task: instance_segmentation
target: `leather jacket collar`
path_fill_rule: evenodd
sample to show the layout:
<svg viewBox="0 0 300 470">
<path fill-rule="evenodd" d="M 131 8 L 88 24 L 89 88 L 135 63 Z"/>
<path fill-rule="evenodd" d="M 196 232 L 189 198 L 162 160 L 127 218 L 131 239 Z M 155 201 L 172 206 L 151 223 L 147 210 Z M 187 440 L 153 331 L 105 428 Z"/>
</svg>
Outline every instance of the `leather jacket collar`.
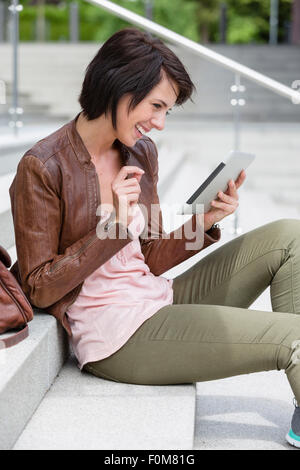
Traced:
<svg viewBox="0 0 300 470">
<path fill-rule="evenodd" d="M 76 123 L 78 118 L 81 113 L 78 113 L 74 120 L 70 122 L 70 124 L 67 128 L 67 133 L 71 144 L 74 150 L 74 152 L 79 161 L 83 165 L 89 165 L 91 162 L 91 157 L 81 137 L 76 128 Z M 130 157 L 130 150 L 126 146 L 116 139 L 113 145 L 113 147 L 119 150 L 120 152 L 122 164 L 123 166 L 128 164 L 128 161 Z"/>
</svg>

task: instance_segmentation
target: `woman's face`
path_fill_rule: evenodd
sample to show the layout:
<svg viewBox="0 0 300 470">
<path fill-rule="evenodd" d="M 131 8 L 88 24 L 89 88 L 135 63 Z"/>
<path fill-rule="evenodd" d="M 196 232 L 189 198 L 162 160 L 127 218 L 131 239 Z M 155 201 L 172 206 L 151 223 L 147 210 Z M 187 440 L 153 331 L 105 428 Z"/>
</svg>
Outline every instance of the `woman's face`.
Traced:
<svg viewBox="0 0 300 470">
<path fill-rule="evenodd" d="M 116 138 L 129 147 L 136 145 L 137 140 L 154 128 L 158 130 L 163 130 L 167 112 L 173 107 L 176 102 L 177 96 L 179 92 L 178 85 L 169 79 L 163 73 L 163 78 L 133 110 L 128 113 L 128 107 L 131 97 L 129 94 L 123 96 L 119 102 L 117 110 L 117 123 Z"/>
</svg>

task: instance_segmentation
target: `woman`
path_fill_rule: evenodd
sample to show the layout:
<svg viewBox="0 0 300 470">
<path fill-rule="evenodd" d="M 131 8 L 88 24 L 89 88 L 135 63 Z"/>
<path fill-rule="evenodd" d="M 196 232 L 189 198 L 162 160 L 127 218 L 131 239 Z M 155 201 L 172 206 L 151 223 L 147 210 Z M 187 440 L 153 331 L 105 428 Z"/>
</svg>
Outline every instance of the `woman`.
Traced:
<svg viewBox="0 0 300 470">
<path fill-rule="evenodd" d="M 166 114 L 175 105 L 180 105 L 190 98 L 194 87 L 183 65 L 170 49 L 158 39 L 134 29 L 125 29 L 112 36 L 101 48 L 87 68 L 79 100 L 83 110 L 75 119 L 38 143 L 23 156 L 10 190 L 18 260 L 12 269 L 32 304 L 55 316 L 68 332 L 80 368 L 96 376 L 116 381 L 140 384 L 175 384 L 212 380 L 235 375 L 284 368 L 296 399 L 300 401 L 300 368 L 298 356 L 300 340 L 300 221 L 284 219 L 260 227 L 233 240 L 208 255 L 174 280 L 163 278 L 163 273 L 220 239 L 220 230 L 215 224 L 236 210 L 238 203 L 238 189 L 245 180 L 245 172 L 241 173 L 237 181 L 230 183 L 225 194 L 220 193 L 209 211 L 201 218 L 194 215 L 180 228 L 170 234 L 164 233 L 157 192 L 158 162 L 155 144 L 145 135 L 153 128 L 163 131 Z M 247 309 L 270 284 L 273 313 Z M 288 441 L 300 447 L 300 412 L 296 405 Z M 201 245 L 187 250 L 187 241 L 195 239 L 200 227 L 203 236 Z"/>
</svg>

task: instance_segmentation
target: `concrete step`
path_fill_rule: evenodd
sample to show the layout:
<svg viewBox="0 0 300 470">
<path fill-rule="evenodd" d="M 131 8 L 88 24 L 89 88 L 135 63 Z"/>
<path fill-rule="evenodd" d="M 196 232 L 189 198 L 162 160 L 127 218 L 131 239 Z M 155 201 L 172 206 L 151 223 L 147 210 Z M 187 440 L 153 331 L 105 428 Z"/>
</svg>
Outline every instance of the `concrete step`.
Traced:
<svg viewBox="0 0 300 470">
<path fill-rule="evenodd" d="M 90 374 L 81 371 L 77 368 L 74 358 L 70 357 L 62 369 L 53 385 L 34 414 L 14 446 L 13 450 L 67 450 L 134 449 L 193 449 L 196 391 L 195 384 L 187 385 L 149 386 L 125 384 L 97 378 Z"/>
<path fill-rule="evenodd" d="M 0 351 L 1 366 L 0 371 L 0 413 L 3 418 L 0 422 L 0 448 L 30 449 L 193 449 L 196 398 L 194 384 L 188 385 L 156 387 L 115 383 L 99 379 L 80 371 L 69 351 L 64 333 L 51 316 L 36 312 L 34 320 L 30 324 L 30 337 L 19 345 L 6 351 Z M 174 123 L 170 132 L 156 134 L 159 153 L 160 176 L 159 187 L 164 219 L 164 225 L 167 232 L 182 224 L 188 216 L 178 216 L 173 227 L 164 205 L 183 200 L 193 192 L 194 186 L 198 187 L 204 176 L 231 148 L 231 127 L 223 123 L 218 126 L 203 125 Z M 289 206 L 289 201 L 284 205 L 275 204 L 266 191 L 253 190 L 245 185 L 240 192 L 239 225 L 243 232 L 280 218 L 300 218 L 299 208 Z M 290 146 L 292 141 L 297 149 L 298 134 L 288 126 L 263 126 L 261 130 L 256 126 L 248 126 L 245 130 L 245 141 L 249 146 L 254 142 L 260 152 L 260 145 L 265 146 L 268 151 L 265 156 L 272 164 L 281 154 L 273 151 L 273 147 L 279 147 L 284 137 Z M 170 279 L 180 274 L 217 247 L 213 246 L 163 274 Z M 232 228 L 234 220 L 232 216 L 221 222 L 222 234 L 218 247 L 233 238 Z M 200 419 L 196 433 L 195 448 L 199 448 L 203 439 L 207 437 L 206 422 Z M 0 227 L 1 235 L 11 215 L 8 210 L 2 213 L 4 223 Z M 268 310 L 270 305 L 259 298 L 255 307 Z M 205 406 L 205 384 L 203 385 L 204 399 L 199 398 L 200 406 Z M 16 258 L 15 247 L 11 247 L 9 251 L 14 261 Z M 33 133 L 34 139 L 41 130 L 38 126 Z M 199 383 L 198 394 L 203 390 Z M 43 129 L 43 137 L 48 134 Z M 217 444 L 212 440 L 212 447 Z"/>
<path fill-rule="evenodd" d="M 29 422 L 20 434 L 19 412 L 17 407 L 17 418 L 10 427 L 14 432 L 1 443 L 2 448 L 13 448 L 14 450 L 45 449 L 55 450 L 76 449 L 80 450 L 95 449 L 192 449 L 194 444 L 194 424 L 196 405 L 195 384 L 158 387 L 122 384 L 99 379 L 78 370 L 73 356 L 70 356 L 51 387 L 32 416 L 22 409 L 22 423 Z M 240 197 L 240 205 L 241 225 L 245 231 L 281 217 L 292 217 L 296 213 L 282 207 L 282 211 L 264 196 L 264 206 L 260 205 L 261 194 L 242 191 Z M 163 275 L 172 278 L 180 274 L 212 251 L 212 247 L 169 271 Z M 41 399 L 34 387 L 46 389 L 41 370 L 45 373 L 44 361 L 39 361 L 37 369 L 40 380 L 33 381 L 31 396 L 36 397 L 35 404 Z M 162 199 L 162 203 L 173 201 L 180 188 L 173 177 Z M 222 225 L 224 230 L 218 246 L 230 240 L 234 236 L 229 232 L 232 219 L 228 218 Z M 183 165 L 179 178 L 191 182 L 188 165 Z M 200 446 L 199 436 L 203 435 L 203 428 L 196 428 L 196 449 Z M 51 317 L 40 313 L 39 321 L 56 321 Z M 16 373 L 12 382 L 16 390 L 16 383 L 24 381 Z M 182 162 L 179 158 L 173 161 L 173 169 Z M 165 230 L 169 231 L 168 219 L 164 219 Z M 166 173 L 162 172 L 162 182 L 166 184 Z M 45 331 L 44 323 L 36 329 Z M 19 437 L 12 447 L 11 444 L 18 433 Z M 201 393 L 201 384 L 198 384 L 198 394 Z M 47 357 L 51 360 L 53 349 Z M 0 427 L 0 436 L 5 435 Z M 262 309 L 262 305 L 257 303 L 258 308 Z M 161 152 L 169 150 L 161 148 Z M 32 322 L 31 327 L 38 324 Z"/>
<path fill-rule="evenodd" d="M 0 424 L 0 450 L 6 450 L 11 449 L 56 377 L 68 355 L 69 351 L 65 333 L 54 318 L 49 315 L 42 313 L 37 309 L 33 319 L 29 324 L 29 337 L 17 345 L 7 349 L 0 349 L 0 413 L 1 417 Z"/>
<path fill-rule="evenodd" d="M 254 174 L 254 178 L 248 183 L 251 187 L 255 188 L 259 188 L 264 189 L 272 191 L 270 192 L 288 189 L 297 189 L 300 193 L 300 174 L 292 174 L 282 172 L 282 174 L 270 174 L 266 173 L 265 175 L 259 174 Z"/>
<path fill-rule="evenodd" d="M 60 371 L 52 387 L 48 388 L 58 370 L 58 350 L 67 348 L 60 343 L 56 321 L 48 315 L 36 313 L 34 321 L 30 323 L 31 339 L 35 348 L 27 362 L 19 367 L 13 367 L 13 357 L 17 360 L 26 358 L 22 345 L 32 352 L 29 339 L 4 353 L 11 353 L 7 364 L 8 356 L 0 356 L 5 358 L 5 366 L 0 377 L 3 385 L 0 403 L 7 403 L 5 392 L 10 395 L 12 390 L 22 391 L 22 396 L 30 396 L 31 400 L 24 408 L 24 401 L 20 404 L 13 403 L 16 414 L 12 415 L 10 410 L 0 410 L 10 424 L 10 435 L 5 434 L 0 425 L 0 447 L 17 450 L 42 449 L 56 450 L 75 449 L 81 450 L 94 449 L 192 449 L 194 444 L 195 394 L 195 384 L 187 385 L 155 387 L 116 383 L 96 378 L 84 372 L 80 372 L 72 354 Z M 259 205 L 260 194 L 243 191 L 241 195 L 241 206 L 247 206 L 247 213 L 241 211 L 241 223 L 245 231 L 281 217 L 279 210 L 265 197 L 262 211 Z M 208 249 L 184 263 L 163 274 L 171 279 L 187 269 L 212 250 Z M 231 239 L 229 217 L 224 225 L 228 230 L 223 234 L 218 246 Z M 31 390 L 23 389 L 30 386 L 23 376 L 32 378 L 32 368 L 39 378 L 31 381 Z M 270 304 L 258 300 L 255 308 L 270 310 Z M 39 359 L 47 354 L 49 376 L 45 378 L 45 361 Z M 196 432 L 195 448 L 201 447 L 199 440 L 199 426 Z M 281 215 L 288 218 L 295 214 L 284 210 Z M 201 394 L 201 384 L 198 384 L 198 395 Z M 39 360 L 37 364 L 33 360 L 38 355 Z M 50 324 L 52 331 L 45 333 Z M 60 345 L 57 350 L 54 346 L 55 342 Z M 13 376 L 7 381 L 8 372 Z M 26 368 L 30 367 L 31 376 Z M 14 445 L 15 436 L 19 436 Z M 167 231 L 169 224 L 164 224 Z M 26 427 L 19 433 L 26 422 Z M 65 356 L 59 354 L 60 360 Z M 168 201 L 166 196 L 162 202 Z M 40 401 L 38 408 L 32 413 Z M 55 341 L 53 343 L 53 328 Z M 47 337 L 47 349 L 45 343 Z M 11 384 L 12 389 L 7 386 Z"/>
<path fill-rule="evenodd" d="M 28 99 L 24 100 L 20 99 L 18 105 L 20 107 L 23 109 L 23 115 L 26 114 L 44 115 L 49 111 L 50 107 L 49 105 L 45 104 L 38 103 L 34 103 Z M 9 112 L 9 111 L 11 107 L 10 101 L 9 100 L 7 104 L 2 106 L 2 113 L 5 117 L 9 117 L 11 120 L 11 116 Z"/>
<path fill-rule="evenodd" d="M 18 130 L 18 134 L 15 136 L 14 130 L 9 128 L 7 124 L 3 124 L 0 128 L 0 159 L 8 154 L 15 154 L 24 151 L 24 152 L 39 140 L 45 137 L 56 130 L 61 126 L 67 122 L 67 121 L 60 119 L 53 119 L 46 116 L 42 121 L 40 120 L 41 116 L 39 115 L 32 123 L 25 123 L 24 127 Z"/>
<path fill-rule="evenodd" d="M 15 173 L 13 172 L 11 173 L 0 176 L 0 214 L 9 210 L 10 209 L 9 192 L 9 188 L 13 180 Z"/>
<path fill-rule="evenodd" d="M 297 207 L 298 208 L 300 208 L 300 189 L 298 188 L 293 188 L 289 189 L 285 189 L 283 193 L 277 194 L 274 193 L 272 197 L 273 197 L 274 202 L 278 204 L 285 205 L 293 205 Z"/>
<path fill-rule="evenodd" d="M 10 210 L 7 210 L 7 211 L 0 213 L 0 244 L 6 249 L 13 247 L 15 243 L 14 228 L 13 222 L 12 215 Z"/>
<path fill-rule="evenodd" d="M 43 113 L 39 112 L 35 109 L 36 110 L 28 113 L 26 109 L 20 117 L 21 122 L 22 120 L 22 128 L 29 126 L 36 125 L 37 128 L 42 125 L 48 126 L 51 122 L 53 123 L 57 123 L 57 121 L 67 122 L 73 117 L 77 114 L 67 115 L 64 113 L 57 114 L 50 109 L 48 109 L 47 113 Z M 0 128 L 9 126 L 11 120 L 11 116 L 6 113 L 0 115 Z"/>
<path fill-rule="evenodd" d="M 61 369 L 57 368 L 58 361 L 56 355 L 57 349 L 48 347 L 48 361 L 53 363 L 51 371 L 59 374 L 52 387 L 49 386 L 54 380 L 53 372 L 46 381 L 44 369 L 42 375 L 41 368 L 46 366 L 42 359 L 36 372 L 41 375 L 39 380 L 34 377 L 31 394 L 32 400 L 19 416 L 19 409 L 16 405 L 16 415 L 12 421 L 10 407 L 6 411 L 5 418 L 11 429 L 10 436 L 4 436 L 4 430 L 0 428 L 0 448 L 5 449 L 83 449 L 193 449 L 196 394 L 196 384 L 166 386 L 145 386 L 116 383 L 102 380 L 80 371 L 73 356 L 69 357 L 68 363 Z M 43 350 L 46 339 L 45 326 L 55 324 L 60 331 L 54 318 L 44 314 L 37 314 L 30 325 L 30 340 L 36 339 L 36 350 Z M 26 373 L 26 367 L 22 365 L 17 369 L 13 370 L 11 382 L 15 384 L 22 380 L 20 371 Z M 5 193 L 13 175 L 2 176 L 2 192 Z M 0 214 L 5 224 L 10 211 Z M 21 344 L 19 350 L 14 348 L 16 361 L 20 353 Z M 6 377 L 3 376 L 3 388 L 7 389 Z M 29 363 L 34 365 L 35 356 L 31 355 Z M 23 347 L 31 341 L 28 339 L 22 343 Z M 83 439 L 82 428 L 86 431 Z M 26 389 L 22 395 L 30 392 Z M 23 387 L 30 387 L 25 382 Z M 17 257 L 14 251 L 13 260 Z M 61 362 L 66 358 L 63 354 Z M 65 339 L 64 332 L 60 332 Z M 176 165 L 175 159 L 172 165 Z M 14 248 L 10 248 L 11 254 Z"/>
</svg>

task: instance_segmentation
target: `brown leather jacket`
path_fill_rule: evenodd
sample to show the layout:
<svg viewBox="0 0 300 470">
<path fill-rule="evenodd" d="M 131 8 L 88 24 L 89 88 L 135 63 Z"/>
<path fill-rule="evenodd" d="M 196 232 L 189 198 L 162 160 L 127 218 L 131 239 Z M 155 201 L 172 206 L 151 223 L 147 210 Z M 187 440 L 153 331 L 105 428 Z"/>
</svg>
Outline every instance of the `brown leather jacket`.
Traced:
<svg viewBox="0 0 300 470">
<path fill-rule="evenodd" d="M 132 240 L 127 232 L 117 239 L 99 239 L 95 231 L 100 218 L 96 214 L 100 201 L 99 180 L 90 156 L 75 126 L 76 118 L 33 146 L 20 160 L 16 175 L 10 188 L 10 194 L 18 261 L 12 266 L 12 271 L 20 283 L 25 294 L 33 306 L 40 307 L 57 318 L 71 336 L 71 331 L 65 313 L 69 305 L 75 301 L 86 278 Z M 158 276 L 192 256 L 201 250 L 185 250 L 186 238 L 176 238 L 176 230 L 168 234 L 163 230 L 161 212 L 159 207 L 157 234 L 151 238 L 147 235 L 140 238 L 141 248 L 146 263 L 153 274 Z M 148 210 L 148 227 L 151 227 L 151 204 L 159 204 L 157 191 L 158 171 L 158 158 L 155 144 L 147 137 L 143 137 L 131 148 L 126 149 L 124 164 L 138 166 L 145 171 L 140 183 L 141 191 L 139 202 Z M 204 234 L 203 249 L 220 239 L 220 231 L 217 227 Z M 194 215 L 185 224 L 197 224 Z M 119 225 L 120 234 L 123 228 Z"/>
</svg>

